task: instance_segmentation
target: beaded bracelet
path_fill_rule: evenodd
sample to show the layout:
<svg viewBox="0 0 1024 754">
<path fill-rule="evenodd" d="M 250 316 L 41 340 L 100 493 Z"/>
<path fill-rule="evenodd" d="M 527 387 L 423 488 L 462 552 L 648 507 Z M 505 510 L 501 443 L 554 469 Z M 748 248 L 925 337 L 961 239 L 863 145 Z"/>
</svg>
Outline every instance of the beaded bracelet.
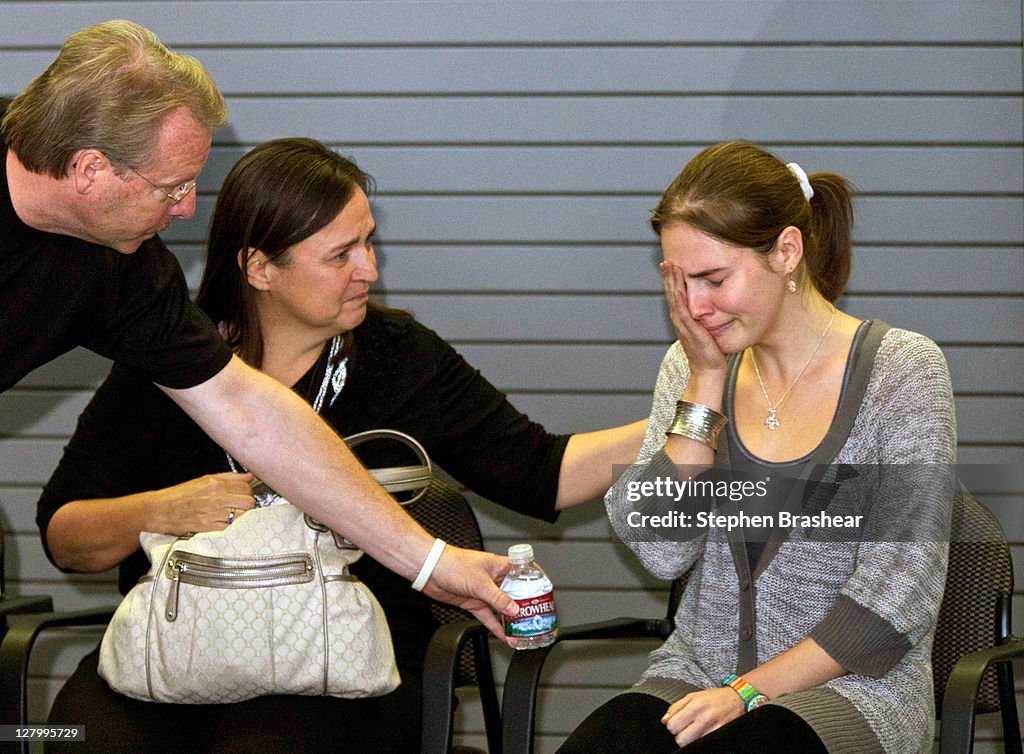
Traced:
<svg viewBox="0 0 1024 754">
<path fill-rule="evenodd" d="M 718 435 L 728 422 L 727 417 L 712 409 L 703 405 L 681 400 L 677 401 L 675 417 L 667 429 L 666 434 L 677 434 L 702 443 L 716 451 Z"/>
<path fill-rule="evenodd" d="M 768 698 L 747 682 L 743 677 L 736 674 L 731 674 L 722 682 L 722 686 L 727 686 L 733 689 L 741 697 L 746 713 L 769 702 Z"/>
</svg>

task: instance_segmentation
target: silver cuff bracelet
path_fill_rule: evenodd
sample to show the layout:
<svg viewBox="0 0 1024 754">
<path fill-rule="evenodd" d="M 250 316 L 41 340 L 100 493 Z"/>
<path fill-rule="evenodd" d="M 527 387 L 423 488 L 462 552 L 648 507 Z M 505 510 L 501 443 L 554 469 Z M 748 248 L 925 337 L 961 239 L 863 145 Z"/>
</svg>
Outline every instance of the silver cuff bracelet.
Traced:
<svg viewBox="0 0 1024 754">
<path fill-rule="evenodd" d="M 680 400 L 678 401 L 674 419 L 667 429 L 666 434 L 677 434 L 701 442 L 716 451 L 718 435 L 728 422 L 727 417 L 709 407 L 702 405 Z"/>
</svg>

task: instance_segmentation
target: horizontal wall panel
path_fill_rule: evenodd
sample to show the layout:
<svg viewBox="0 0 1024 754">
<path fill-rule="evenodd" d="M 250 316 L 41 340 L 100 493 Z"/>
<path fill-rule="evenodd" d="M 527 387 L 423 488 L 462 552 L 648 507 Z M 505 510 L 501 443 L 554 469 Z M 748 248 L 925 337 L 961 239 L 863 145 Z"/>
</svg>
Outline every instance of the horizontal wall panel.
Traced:
<svg viewBox="0 0 1024 754">
<path fill-rule="evenodd" d="M 645 576 L 645 583 L 629 590 L 620 588 L 608 589 L 584 587 L 579 588 L 562 581 L 555 584 L 556 596 L 560 622 L 564 625 L 575 625 L 610 619 L 614 617 L 659 617 L 666 614 L 669 582 L 654 582 L 656 586 L 650 586 Z M 557 564 L 563 562 L 559 557 Z"/>
<path fill-rule="evenodd" d="M 662 254 L 653 236 L 648 243 L 601 246 L 531 246 L 521 247 L 470 245 L 466 246 L 411 245 L 394 242 L 375 245 L 380 280 L 372 286 L 375 292 L 518 292 L 636 292 L 660 290 L 661 283 L 658 266 Z M 906 247 L 879 247 L 860 244 L 854 247 L 852 272 L 846 291 L 855 294 L 892 293 L 949 294 L 1024 294 L 1024 250 L 1017 248 L 970 247 L 948 248 Z M 174 244 L 172 250 L 180 260 L 191 288 L 198 289 L 204 264 L 204 249 L 197 243 Z"/>
<path fill-rule="evenodd" d="M 526 247 L 522 248 L 417 246 L 383 243 L 377 250 L 380 281 L 374 286 L 391 292 L 420 291 L 496 292 L 500 291 L 631 292 L 659 290 L 661 252 L 654 239 L 648 244 L 606 247 Z M 983 247 L 943 249 L 860 246 L 854 247 L 852 271 L 846 292 L 857 294 L 887 293 L 1024 294 L 1024 249 Z M 197 286 L 204 262 L 191 246 L 185 261 L 196 276 L 193 283 Z"/>
<path fill-rule="evenodd" d="M 982 496 L 980 502 L 997 518 L 1007 539 L 1014 542 L 1024 542 L 1024 496 L 1016 495 L 1007 495 L 1005 496 Z M 1017 590 L 1024 592 L 1024 581 L 1017 581 L 1016 586 Z"/>
<path fill-rule="evenodd" d="M 474 509 L 486 542 L 499 539 L 507 540 L 519 537 L 528 541 L 551 540 L 580 540 L 613 541 L 617 539 L 609 524 L 602 499 L 578 505 L 561 511 L 557 523 L 551 523 L 512 512 L 470 491 L 466 491 L 467 497 Z"/>
<path fill-rule="evenodd" d="M 877 93 L 1012 93 L 1021 89 L 1019 50 L 1009 47 L 934 48 L 930 47 L 731 47 L 503 48 L 261 49 L 248 46 L 238 49 L 178 49 L 199 58 L 226 96 L 254 95 L 285 91 L 290 95 L 419 94 L 498 94 L 717 93 L 724 90 L 757 94 L 773 92 L 834 94 L 838 92 Z M 0 73 L 0 92 L 19 92 L 54 60 L 54 50 L 10 52 Z"/>
<path fill-rule="evenodd" d="M 515 406 L 553 431 L 560 432 L 588 431 L 619 423 L 626 423 L 648 417 L 650 408 L 650 397 L 646 395 L 615 395 L 587 394 L 545 395 L 512 393 L 509 398 Z M 1024 443 L 1024 429 L 1019 418 L 1024 415 L 1024 398 L 961 398 L 957 401 L 958 437 L 960 442 L 1009 445 Z"/>
<path fill-rule="evenodd" d="M 986 495 L 1019 494 L 1024 487 L 1024 447 L 993 447 L 961 446 L 958 450 L 958 477 L 974 495 L 984 498 Z"/>
<path fill-rule="evenodd" d="M 943 347 L 955 392 L 971 392 L 1024 393 L 1024 349 L 1020 346 L 1001 348 L 976 348 L 965 346 L 952 346 L 948 345 Z"/>
<path fill-rule="evenodd" d="M 620 543 L 609 544 L 602 542 L 550 542 L 538 541 L 533 543 L 536 558 L 556 585 L 590 589 L 613 589 L 626 588 L 665 589 L 665 583 L 647 573 L 630 550 Z M 488 542 L 488 549 L 497 552 L 505 552 L 509 546 L 518 543 L 519 539 L 507 540 L 493 539 Z"/>
<path fill-rule="evenodd" d="M 573 342 L 606 341 L 670 343 L 671 339 L 662 296 L 653 293 L 646 295 L 588 296 L 567 294 L 556 297 L 519 295 L 490 296 L 470 294 L 454 297 L 427 295 L 395 295 L 386 297 L 387 304 L 411 311 L 449 340 L 479 340 L 484 333 L 489 340 L 569 341 Z M 882 319 L 893 325 L 920 332 L 941 343 L 997 344 L 1002 343 L 1019 344 L 1024 327 L 1024 311 L 1020 299 L 1008 297 L 914 298 L 850 296 L 843 299 L 843 308 L 855 316 Z"/>
<path fill-rule="evenodd" d="M 330 145 L 340 154 L 352 159 L 375 178 L 379 195 L 414 192 L 446 195 L 450 193 L 645 193 L 656 197 L 704 145 L 671 147 L 630 145 L 616 146 L 537 146 L 509 145 L 483 147 L 455 145 L 352 146 L 343 142 Z M 835 171 L 851 180 L 862 193 L 1020 193 L 1024 188 L 1024 149 L 1020 146 L 840 146 L 824 144 L 815 146 L 782 145 L 773 149 L 782 160 L 799 162 L 809 171 Z M 251 145 L 215 145 L 198 185 L 201 191 L 214 194 L 229 170 Z"/>
<path fill-rule="evenodd" d="M 15 389 L 0 398 L 0 436 L 19 435 L 25 437 L 54 436 L 67 436 L 73 431 L 77 418 L 85 407 L 92 395 L 91 391 L 27 391 Z"/>
<path fill-rule="evenodd" d="M 1024 235 L 1024 201 L 1018 196 L 1003 198 L 944 197 L 940 198 L 862 198 L 857 205 L 858 214 L 853 233 L 855 240 L 877 242 L 896 241 L 900 242 L 966 243 L 972 244 L 991 243 L 1019 244 Z"/>
<path fill-rule="evenodd" d="M 37 484 L 29 486 L 8 486 L 0 487 L 0 522 L 6 532 L 36 535 L 35 514 L 35 506 L 40 493 L 40 488 Z M 6 475 L 4 481 L 6 486 Z"/>
<path fill-rule="evenodd" d="M 661 290 L 661 282 L 658 264 L 662 255 L 652 232 L 649 243 L 611 247 L 562 246 L 520 247 L 481 247 L 409 246 L 384 242 L 377 253 L 381 278 L 377 285 L 391 292 L 407 290 L 422 291 L 496 292 L 503 291 L 581 291 L 636 292 Z M 381 207 L 390 201 L 381 199 Z"/>
<path fill-rule="evenodd" d="M 850 296 L 843 299 L 847 311 L 856 317 L 881 319 L 895 326 L 922 333 L 940 343 L 1004 344 L 1020 345 L 1024 327 L 1024 302 L 1019 298 L 990 296 L 986 297 L 936 298 Z"/>
<path fill-rule="evenodd" d="M 892 96 L 871 98 L 851 96 L 760 97 L 752 96 L 520 97 L 405 97 L 379 98 L 356 96 L 340 98 L 229 98 L 232 125 L 214 138 L 218 143 L 253 142 L 294 134 L 353 145 L 391 143 L 585 143 L 604 142 L 707 143 L 741 137 L 756 142 L 834 142 L 850 144 L 983 143 L 1019 144 L 1022 124 L 1020 97 L 1002 96 Z"/>
<path fill-rule="evenodd" d="M 863 93 L 1012 93 L 1021 89 L 1019 50 L 1009 47 L 975 47 L 955 48 L 903 47 L 809 47 L 801 48 L 674 47 L 554 49 L 550 48 L 331 50 L 263 50 L 191 51 L 205 64 L 226 96 L 284 90 L 294 95 L 420 93 L 468 94 L 517 93 L 569 94 L 646 93 L 788 92 L 833 94 L 848 91 Z"/>
<path fill-rule="evenodd" d="M 11 548 L 10 553 L 19 563 L 20 579 L 30 579 L 37 584 L 49 581 L 67 584 L 101 593 L 108 587 L 116 591 L 117 583 L 117 574 L 115 569 L 97 573 L 63 573 L 45 557 L 38 529 L 34 528 L 30 533 L 23 533 L 5 537 L 5 546 Z"/>
<path fill-rule="evenodd" d="M 1024 294 L 1024 248 L 962 248 L 944 249 L 922 248 L 884 248 L 860 246 L 854 249 L 852 273 L 847 288 L 847 292 L 860 294 L 883 293 L 945 293 L 961 295 L 977 293 L 996 294 Z"/>
<path fill-rule="evenodd" d="M 59 573 L 51 567 L 51 572 L 58 575 L 54 577 L 47 574 L 44 580 L 32 580 L 18 585 L 17 592 L 28 595 L 46 594 L 51 596 L 56 610 L 66 611 L 103 608 L 116 605 L 122 600 L 113 580 L 107 583 L 97 582 L 72 582 L 61 579 Z"/>
<path fill-rule="evenodd" d="M 632 391 L 648 395 L 652 393 L 659 367 L 668 347 L 668 341 L 663 345 L 638 346 L 572 345 L 560 346 L 518 345 L 498 346 L 469 344 L 457 346 L 457 350 L 499 388 L 506 391 L 539 390 L 564 390 L 567 384 L 577 391 Z"/>
<path fill-rule="evenodd" d="M 61 2 L 5 2 L 5 13 L 17 14 L 20 24 L 0 24 L 0 46 L 57 45 L 74 29 L 109 18 L 130 18 L 152 28 L 170 45 L 295 44 L 400 44 L 531 43 L 710 42 L 744 40 L 767 42 L 849 41 L 934 42 L 1019 42 L 1021 13 L 1016 3 L 994 0 L 972 2 L 920 0 L 897 3 L 869 0 L 852 4 L 838 0 L 815 0 L 811 2 L 763 2 L 759 0 L 717 0 L 711 13 L 706 2 L 637 1 L 593 2 L 466 2 L 422 3 L 388 0 L 371 3 L 259 1 L 236 2 L 190 1 L 187 13 L 168 14 L 166 3 L 143 0 L 98 3 L 65 1 Z"/>
<path fill-rule="evenodd" d="M 667 339 L 663 345 L 518 345 L 456 344 L 457 350 L 495 384 L 503 390 L 528 391 L 565 389 L 567 374 L 572 389 L 584 391 L 629 391 L 652 392 L 658 368 L 669 346 Z M 1008 393 L 1024 391 L 1024 348 L 945 346 L 943 350 L 949 365 L 954 391 L 958 393 Z"/>
<path fill-rule="evenodd" d="M 64 444 L 64 440 L 0 439 L 0 471 L 4 484 L 15 485 L 41 485 L 47 480 L 59 461 Z"/>
<path fill-rule="evenodd" d="M 77 348 L 38 368 L 25 377 L 18 383 L 18 387 L 30 387 L 96 388 L 111 370 L 111 361 L 82 348 Z M 7 399 L 6 394 L 0 394 L 0 408 Z"/>
<path fill-rule="evenodd" d="M 484 295 L 468 294 L 457 297 L 413 294 L 386 296 L 386 303 L 412 312 L 449 340 L 478 340 L 486 333 L 485 340 L 542 341 L 609 341 L 671 343 L 670 329 L 662 296 L 653 293 L 646 295 L 588 296 L 584 295 Z"/>
<path fill-rule="evenodd" d="M 554 197 L 519 196 L 511 197 L 469 196 L 436 197 L 398 196 L 377 203 L 374 212 L 381 243 L 398 242 L 427 243 L 507 243 L 550 244 L 553 238 L 562 243 L 634 243 L 654 240 L 647 221 L 657 197 L 616 196 Z M 860 243 L 968 244 L 975 246 L 995 244 L 1020 244 L 1024 233 L 1024 202 L 1018 197 L 865 197 L 858 201 L 854 240 Z M 201 196 L 195 217 L 175 223 L 161 236 L 169 242 L 203 243 L 214 200 Z"/>
<path fill-rule="evenodd" d="M 994 398 L 972 397 L 963 397 L 956 400 L 958 438 L 963 442 L 968 442 L 1024 445 L 1024 397 L 1004 397 Z"/>
</svg>

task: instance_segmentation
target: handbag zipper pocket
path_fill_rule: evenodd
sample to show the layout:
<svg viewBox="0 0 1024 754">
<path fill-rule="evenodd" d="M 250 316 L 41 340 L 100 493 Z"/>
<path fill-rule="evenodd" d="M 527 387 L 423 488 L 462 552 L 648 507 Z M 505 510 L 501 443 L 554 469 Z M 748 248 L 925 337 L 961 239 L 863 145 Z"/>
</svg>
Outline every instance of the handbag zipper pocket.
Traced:
<svg viewBox="0 0 1024 754">
<path fill-rule="evenodd" d="M 166 563 L 165 574 L 172 582 L 168 595 L 165 616 L 168 621 L 174 621 L 177 615 L 180 584 L 184 583 L 203 587 L 235 589 L 282 586 L 311 582 L 314 576 L 314 564 L 311 556 L 305 553 L 295 553 L 259 558 L 227 558 L 206 556 L 179 550 L 172 553 Z"/>
</svg>

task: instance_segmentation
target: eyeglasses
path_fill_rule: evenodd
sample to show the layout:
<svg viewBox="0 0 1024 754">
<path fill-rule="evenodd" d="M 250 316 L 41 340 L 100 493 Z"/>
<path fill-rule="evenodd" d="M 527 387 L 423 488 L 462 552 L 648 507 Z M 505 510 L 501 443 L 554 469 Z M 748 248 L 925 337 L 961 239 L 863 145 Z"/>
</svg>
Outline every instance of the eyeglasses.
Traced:
<svg viewBox="0 0 1024 754">
<path fill-rule="evenodd" d="M 162 187 L 156 184 L 132 168 L 127 168 L 149 184 L 155 189 L 166 196 L 172 203 L 176 204 L 183 200 L 196 186 L 196 180 L 187 181 L 175 187 L 170 193 Z"/>
</svg>

